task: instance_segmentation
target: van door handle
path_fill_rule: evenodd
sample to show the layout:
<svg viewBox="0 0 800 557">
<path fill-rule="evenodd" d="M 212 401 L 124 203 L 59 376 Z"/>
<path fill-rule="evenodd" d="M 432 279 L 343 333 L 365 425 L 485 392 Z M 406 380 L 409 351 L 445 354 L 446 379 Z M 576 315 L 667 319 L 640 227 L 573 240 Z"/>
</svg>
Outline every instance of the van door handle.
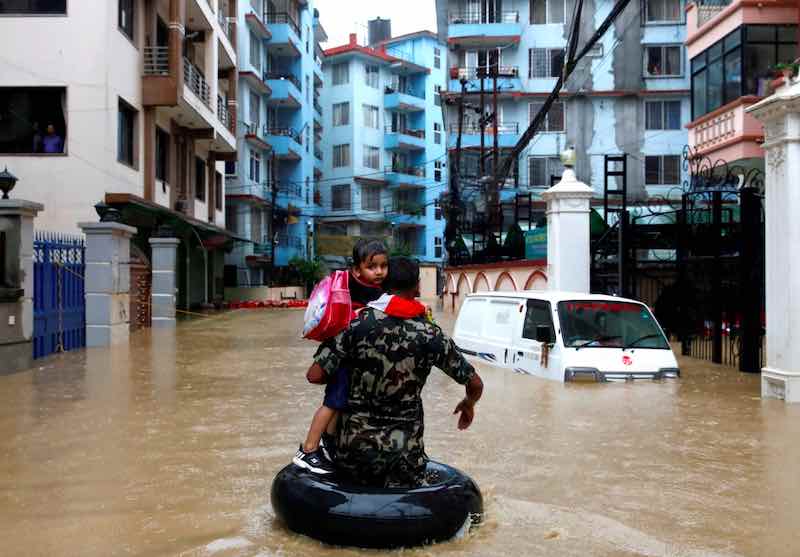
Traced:
<svg viewBox="0 0 800 557">
<path fill-rule="evenodd" d="M 520 351 L 519 352 L 518 350 L 517 355 L 521 357 L 524 356 L 524 352 Z"/>
</svg>

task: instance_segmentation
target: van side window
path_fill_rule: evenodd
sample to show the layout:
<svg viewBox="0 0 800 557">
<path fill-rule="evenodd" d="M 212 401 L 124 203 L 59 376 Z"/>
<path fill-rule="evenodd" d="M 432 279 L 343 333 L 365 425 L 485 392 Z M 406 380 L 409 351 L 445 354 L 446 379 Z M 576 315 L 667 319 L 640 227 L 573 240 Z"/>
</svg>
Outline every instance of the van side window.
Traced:
<svg viewBox="0 0 800 557">
<path fill-rule="evenodd" d="M 539 300 L 527 300 L 527 309 L 522 334 L 523 338 L 532 340 L 536 340 L 536 330 L 538 325 L 547 325 L 553 332 L 553 337 L 555 337 L 554 329 L 552 320 L 550 304 L 547 302 Z"/>
</svg>

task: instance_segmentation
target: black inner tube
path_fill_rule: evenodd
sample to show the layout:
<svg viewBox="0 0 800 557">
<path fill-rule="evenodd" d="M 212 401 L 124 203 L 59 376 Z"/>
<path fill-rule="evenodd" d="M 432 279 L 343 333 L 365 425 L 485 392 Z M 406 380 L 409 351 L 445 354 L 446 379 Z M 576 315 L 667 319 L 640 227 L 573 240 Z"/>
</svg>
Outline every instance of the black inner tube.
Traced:
<svg viewBox="0 0 800 557">
<path fill-rule="evenodd" d="M 408 547 L 449 540 L 463 529 L 478 525 L 482 520 L 483 506 L 481 493 L 473 480 L 455 468 L 430 460 L 425 474 L 431 484 L 414 489 L 372 488 L 339 482 L 336 477 L 320 476 L 291 464 L 280 471 L 273 482 L 271 494 L 272 505 L 277 515 L 292 531 L 309 536 L 329 544 L 373 548 Z"/>
</svg>

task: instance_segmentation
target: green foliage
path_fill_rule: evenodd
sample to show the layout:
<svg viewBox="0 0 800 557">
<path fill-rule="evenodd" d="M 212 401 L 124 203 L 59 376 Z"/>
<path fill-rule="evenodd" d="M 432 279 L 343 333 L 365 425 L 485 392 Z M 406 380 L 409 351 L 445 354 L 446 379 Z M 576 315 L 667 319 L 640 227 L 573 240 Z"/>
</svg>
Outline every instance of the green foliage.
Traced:
<svg viewBox="0 0 800 557">
<path fill-rule="evenodd" d="M 514 224 L 509 227 L 504 243 L 504 254 L 508 257 L 518 259 L 524 258 L 525 254 L 525 238 L 523 233 L 518 224 Z"/>
<path fill-rule="evenodd" d="M 328 272 L 328 270 L 322 261 L 318 259 L 308 260 L 300 257 L 296 257 L 289 261 L 290 267 L 295 271 L 303 283 L 310 292 L 314 285 L 322 279 Z"/>
<path fill-rule="evenodd" d="M 411 257 L 412 253 L 411 246 L 406 243 L 398 243 L 393 244 L 390 249 L 390 257 L 402 256 L 407 257 Z"/>
</svg>

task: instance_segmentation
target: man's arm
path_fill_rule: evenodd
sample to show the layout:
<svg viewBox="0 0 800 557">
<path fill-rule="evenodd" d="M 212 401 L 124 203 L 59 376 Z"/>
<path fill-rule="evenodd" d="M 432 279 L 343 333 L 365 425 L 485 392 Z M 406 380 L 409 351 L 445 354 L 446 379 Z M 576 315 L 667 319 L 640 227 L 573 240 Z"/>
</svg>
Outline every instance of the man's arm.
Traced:
<svg viewBox="0 0 800 557">
<path fill-rule="evenodd" d="M 480 377 L 459 351 L 454 342 L 437 327 L 436 334 L 431 347 L 434 356 L 433 364 L 457 382 L 465 386 L 465 397 L 456 407 L 454 414 L 460 414 L 458 426 L 462 430 L 468 428 L 474 419 L 474 406 L 481 397 L 483 390 L 483 383 Z"/>
<path fill-rule="evenodd" d="M 310 367 L 307 372 L 306 377 L 309 383 L 316 384 L 327 384 L 328 376 L 319 364 L 315 362 Z"/>
<path fill-rule="evenodd" d="M 483 383 L 476 371 L 465 386 L 466 395 L 464 399 L 459 403 L 454 411 L 454 414 L 460 414 L 458 424 L 458 428 L 462 430 L 467 429 L 471 424 L 474 418 L 474 406 L 482 396 L 483 388 Z"/>
<path fill-rule="evenodd" d="M 336 372 L 346 355 L 348 347 L 348 328 L 341 332 L 337 335 L 323 342 L 318 349 L 314 357 L 314 362 L 309 368 L 306 375 L 308 382 L 314 384 L 326 384 L 329 376 Z"/>
</svg>

